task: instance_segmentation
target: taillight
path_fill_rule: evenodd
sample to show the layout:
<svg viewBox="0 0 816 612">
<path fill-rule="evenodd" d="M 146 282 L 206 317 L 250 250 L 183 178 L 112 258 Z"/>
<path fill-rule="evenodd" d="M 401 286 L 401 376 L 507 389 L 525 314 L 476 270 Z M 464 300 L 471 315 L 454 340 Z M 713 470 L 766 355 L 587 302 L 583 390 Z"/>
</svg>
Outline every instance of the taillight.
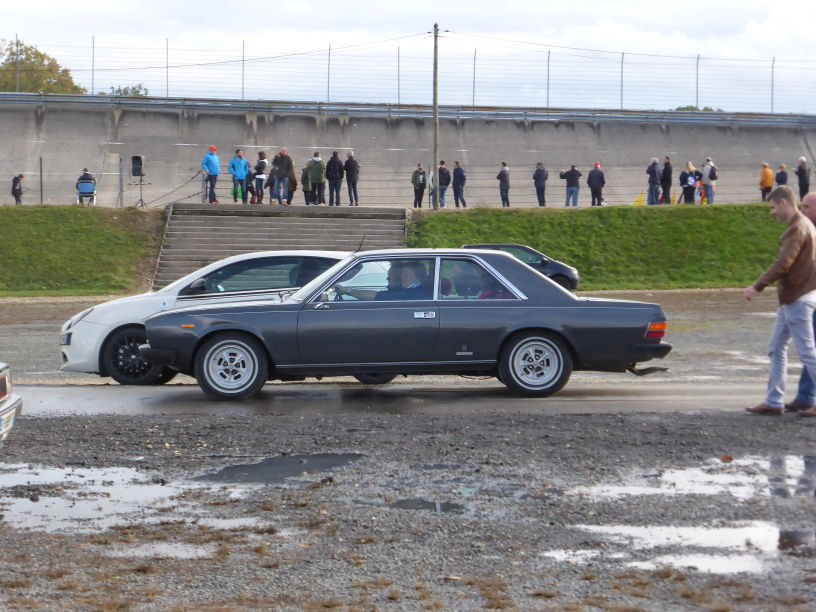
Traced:
<svg viewBox="0 0 816 612">
<path fill-rule="evenodd" d="M 647 327 L 647 330 L 645 334 L 645 338 L 662 338 L 664 337 L 667 324 L 664 320 L 663 322 L 650 322 Z"/>
</svg>

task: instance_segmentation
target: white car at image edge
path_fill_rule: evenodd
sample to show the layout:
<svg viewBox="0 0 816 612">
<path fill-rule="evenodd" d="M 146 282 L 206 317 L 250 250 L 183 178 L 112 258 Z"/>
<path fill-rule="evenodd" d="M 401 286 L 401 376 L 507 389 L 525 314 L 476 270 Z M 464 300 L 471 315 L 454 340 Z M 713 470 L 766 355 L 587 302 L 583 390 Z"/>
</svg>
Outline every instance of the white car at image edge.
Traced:
<svg viewBox="0 0 816 612">
<path fill-rule="evenodd" d="M 176 371 L 141 360 L 138 349 L 139 345 L 145 343 L 144 319 L 161 311 L 184 307 L 224 302 L 265 299 L 279 301 L 349 254 L 338 251 L 291 250 L 246 253 L 217 261 L 179 279 L 159 290 L 106 302 L 85 310 L 71 317 L 62 327 L 60 340 L 62 364 L 61 371 L 91 373 L 111 377 L 121 384 L 140 385 L 163 384 L 175 376 Z"/>
<path fill-rule="evenodd" d="M 13 426 L 15 419 L 20 413 L 22 409 L 22 402 L 21 398 L 13 393 L 13 388 L 10 368 L 7 364 L 0 362 L 0 447 L 9 434 Z"/>
</svg>

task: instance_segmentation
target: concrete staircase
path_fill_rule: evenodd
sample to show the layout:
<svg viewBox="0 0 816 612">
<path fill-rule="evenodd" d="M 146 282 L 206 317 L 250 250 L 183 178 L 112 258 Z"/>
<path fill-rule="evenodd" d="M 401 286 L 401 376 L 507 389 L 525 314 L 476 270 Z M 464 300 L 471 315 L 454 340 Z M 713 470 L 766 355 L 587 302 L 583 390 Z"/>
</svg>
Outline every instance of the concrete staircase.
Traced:
<svg viewBox="0 0 816 612">
<path fill-rule="evenodd" d="M 290 206 L 203 204 L 189 204 L 173 203 L 166 208 L 167 225 L 153 283 L 154 288 L 158 289 L 199 268 L 220 259 L 245 252 L 273 250 L 302 250 L 307 249 L 352 251 L 403 247 L 406 228 L 406 209 L 364 207 Z"/>
</svg>

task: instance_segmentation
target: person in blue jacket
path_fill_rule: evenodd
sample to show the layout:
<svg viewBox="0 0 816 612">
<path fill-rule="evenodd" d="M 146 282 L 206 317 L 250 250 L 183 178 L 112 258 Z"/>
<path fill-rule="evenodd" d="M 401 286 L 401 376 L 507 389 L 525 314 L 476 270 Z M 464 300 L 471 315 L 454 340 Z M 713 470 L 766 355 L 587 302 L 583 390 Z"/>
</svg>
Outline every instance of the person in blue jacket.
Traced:
<svg viewBox="0 0 816 612">
<path fill-rule="evenodd" d="M 250 170 L 248 162 L 244 159 L 242 149 L 237 149 L 234 156 L 229 163 L 228 169 L 233 178 L 233 199 L 236 204 L 240 189 L 240 194 L 243 204 L 247 204 L 247 176 Z"/>
<path fill-rule="evenodd" d="M 201 167 L 202 172 L 208 185 L 208 201 L 211 203 L 219 203 L 216 197 L 215 187 L 220 171 L 220 161 L 215 152 L 218 148 L 214 145 L 210 145 L 208 152 L 204 156 L 202 160 Z"/>
</svg>

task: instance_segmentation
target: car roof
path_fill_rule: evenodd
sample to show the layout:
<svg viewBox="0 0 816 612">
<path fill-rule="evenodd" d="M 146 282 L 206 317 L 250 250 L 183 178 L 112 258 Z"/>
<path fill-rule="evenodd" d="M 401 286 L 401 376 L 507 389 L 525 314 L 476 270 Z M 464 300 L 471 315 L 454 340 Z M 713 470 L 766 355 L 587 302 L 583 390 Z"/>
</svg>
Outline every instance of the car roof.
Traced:
<svg viewBox="0 0 816 612">
<path fill-rule="evenodd" d="M 446 248 L 404 248 L 400 249 L 383 249 L 355 252 L 353 256 L 387 256 L 402 255 L 431 256 L 460 255 L 467 254 L 483 256 L 488 249 Z M 493 249 L 493 253 L 503 256 L 507 256 L 509 254 Z"/>
</svg>

